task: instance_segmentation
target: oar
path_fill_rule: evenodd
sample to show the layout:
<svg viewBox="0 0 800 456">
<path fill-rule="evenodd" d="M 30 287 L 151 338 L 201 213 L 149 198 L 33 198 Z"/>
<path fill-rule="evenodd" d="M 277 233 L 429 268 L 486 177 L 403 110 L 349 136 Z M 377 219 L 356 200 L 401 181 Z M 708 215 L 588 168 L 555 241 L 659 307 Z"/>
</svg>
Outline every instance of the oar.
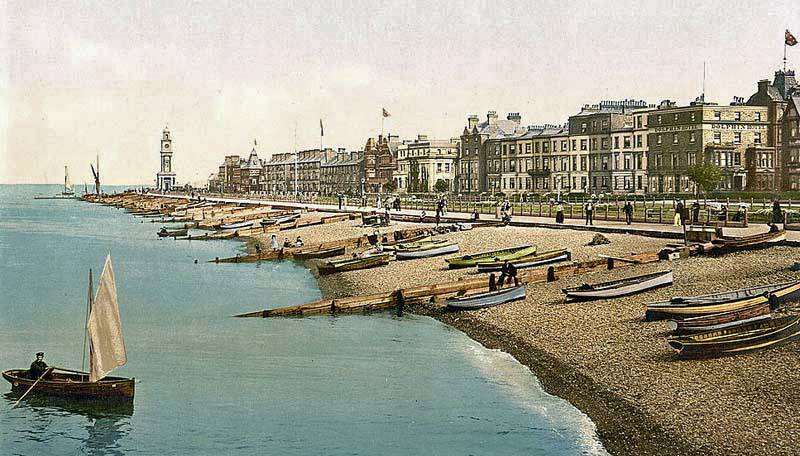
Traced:
<svg viewBox="0 0 800 456">
<path fill-rule="evenodd" d="M 50 366 L 34 383 L 18 400 L 11 408 L 15 408 L 28 394 L 39 382 L 42 378 L 43 378 L 55 368 L 51 367 Z"/>
</svg>

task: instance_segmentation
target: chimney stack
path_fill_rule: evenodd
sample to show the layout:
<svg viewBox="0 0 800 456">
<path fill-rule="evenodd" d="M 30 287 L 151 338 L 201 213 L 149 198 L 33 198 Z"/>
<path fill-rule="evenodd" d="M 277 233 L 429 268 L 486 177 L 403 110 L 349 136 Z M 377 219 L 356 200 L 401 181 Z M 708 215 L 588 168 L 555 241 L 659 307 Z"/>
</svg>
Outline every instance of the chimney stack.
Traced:
<svg viewBox="0 0 800 456">
<path fill-rule="evenodd" d="M 511 121 L 517 124 L 521 124 L 521 115 L 518 113 L 508 113 L 507 118 L 507 120 Z"/>
<path fill-rule="evenodd" d="M 467 119 L 468 121 L 468 128 L 471 130 L 477 126 L 479 119 L 477 115 L 469 115 Z"/>
<path fill-rule="evenodd" d="M 497 122 L 498 117 L 496 111 L 488 111 L 487 114 L 487 123 L 490 125 L 495 125 Z"/>
</svg>

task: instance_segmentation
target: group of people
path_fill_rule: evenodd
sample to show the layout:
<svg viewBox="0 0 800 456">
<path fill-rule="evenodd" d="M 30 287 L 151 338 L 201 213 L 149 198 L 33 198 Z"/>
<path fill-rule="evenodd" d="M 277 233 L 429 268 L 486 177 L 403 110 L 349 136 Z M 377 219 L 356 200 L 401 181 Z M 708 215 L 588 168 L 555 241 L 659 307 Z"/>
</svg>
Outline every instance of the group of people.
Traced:
<svg viewBox="0 0 800 456">
<path fill-rule="evenodd" d="M 282 248 L 289 248 L 293 247 L 298 248 L 304 246 L 304 243 L 300 236 L 297 236 L 293 244 L 288 237 L 285 237 L 282 247 L 279 245 L 277 235 L 273 233 L 270 238 L 270 248 L 273 250 L 279 250 Z M 260 247 L 257 247 L 257 253 L 260 253 Z"/>
<path fill-rule="evenodd" d="M 511 284 L 512 280 L 515 287 L 519 285 L 517 274 L 517 267 L 512 263 L 511 263 L 506 259 L 501 267 L 501 273 L 498 279 L 495 275 L 493 272 L 489 276 L 489 291 L 496 291 L 497 289 L 505 284 Z"/>
</svg>

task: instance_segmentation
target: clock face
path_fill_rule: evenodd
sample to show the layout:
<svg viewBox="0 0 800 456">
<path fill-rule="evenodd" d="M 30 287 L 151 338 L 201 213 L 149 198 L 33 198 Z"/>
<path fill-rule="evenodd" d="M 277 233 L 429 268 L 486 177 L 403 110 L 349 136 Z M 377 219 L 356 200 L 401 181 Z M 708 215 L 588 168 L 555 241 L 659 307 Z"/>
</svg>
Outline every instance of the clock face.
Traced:
<svg viewBox="0 0 800 456">
<path fill-rule="evenodd" d="M 165 143 L 164 145 L 164 149 L 169 149 L 170 145 L 169 143 Z"/>
</svg>

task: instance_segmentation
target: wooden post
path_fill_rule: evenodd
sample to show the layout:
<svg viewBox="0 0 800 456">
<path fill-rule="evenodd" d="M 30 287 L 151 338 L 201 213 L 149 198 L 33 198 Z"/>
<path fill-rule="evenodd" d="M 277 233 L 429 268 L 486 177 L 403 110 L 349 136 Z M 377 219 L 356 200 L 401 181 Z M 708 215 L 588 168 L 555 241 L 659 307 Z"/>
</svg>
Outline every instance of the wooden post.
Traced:
<svg viewBox="0 0 800 456">
<path fill-rule="evenodd" d="M 398 318 L 403 316 L 404 304 L 404 299 L 402 289 L 397 289 L 395 293 L 395 299 L 397 307 L 397 314 Z"/>
<path fill-rule="evenodd" d="M 549 266 L 547 270 L 547 276 L 546 280 L 549 284 L 549 282 L 554 282 L 556 279 L 554 266 Z"/>
</svg>

